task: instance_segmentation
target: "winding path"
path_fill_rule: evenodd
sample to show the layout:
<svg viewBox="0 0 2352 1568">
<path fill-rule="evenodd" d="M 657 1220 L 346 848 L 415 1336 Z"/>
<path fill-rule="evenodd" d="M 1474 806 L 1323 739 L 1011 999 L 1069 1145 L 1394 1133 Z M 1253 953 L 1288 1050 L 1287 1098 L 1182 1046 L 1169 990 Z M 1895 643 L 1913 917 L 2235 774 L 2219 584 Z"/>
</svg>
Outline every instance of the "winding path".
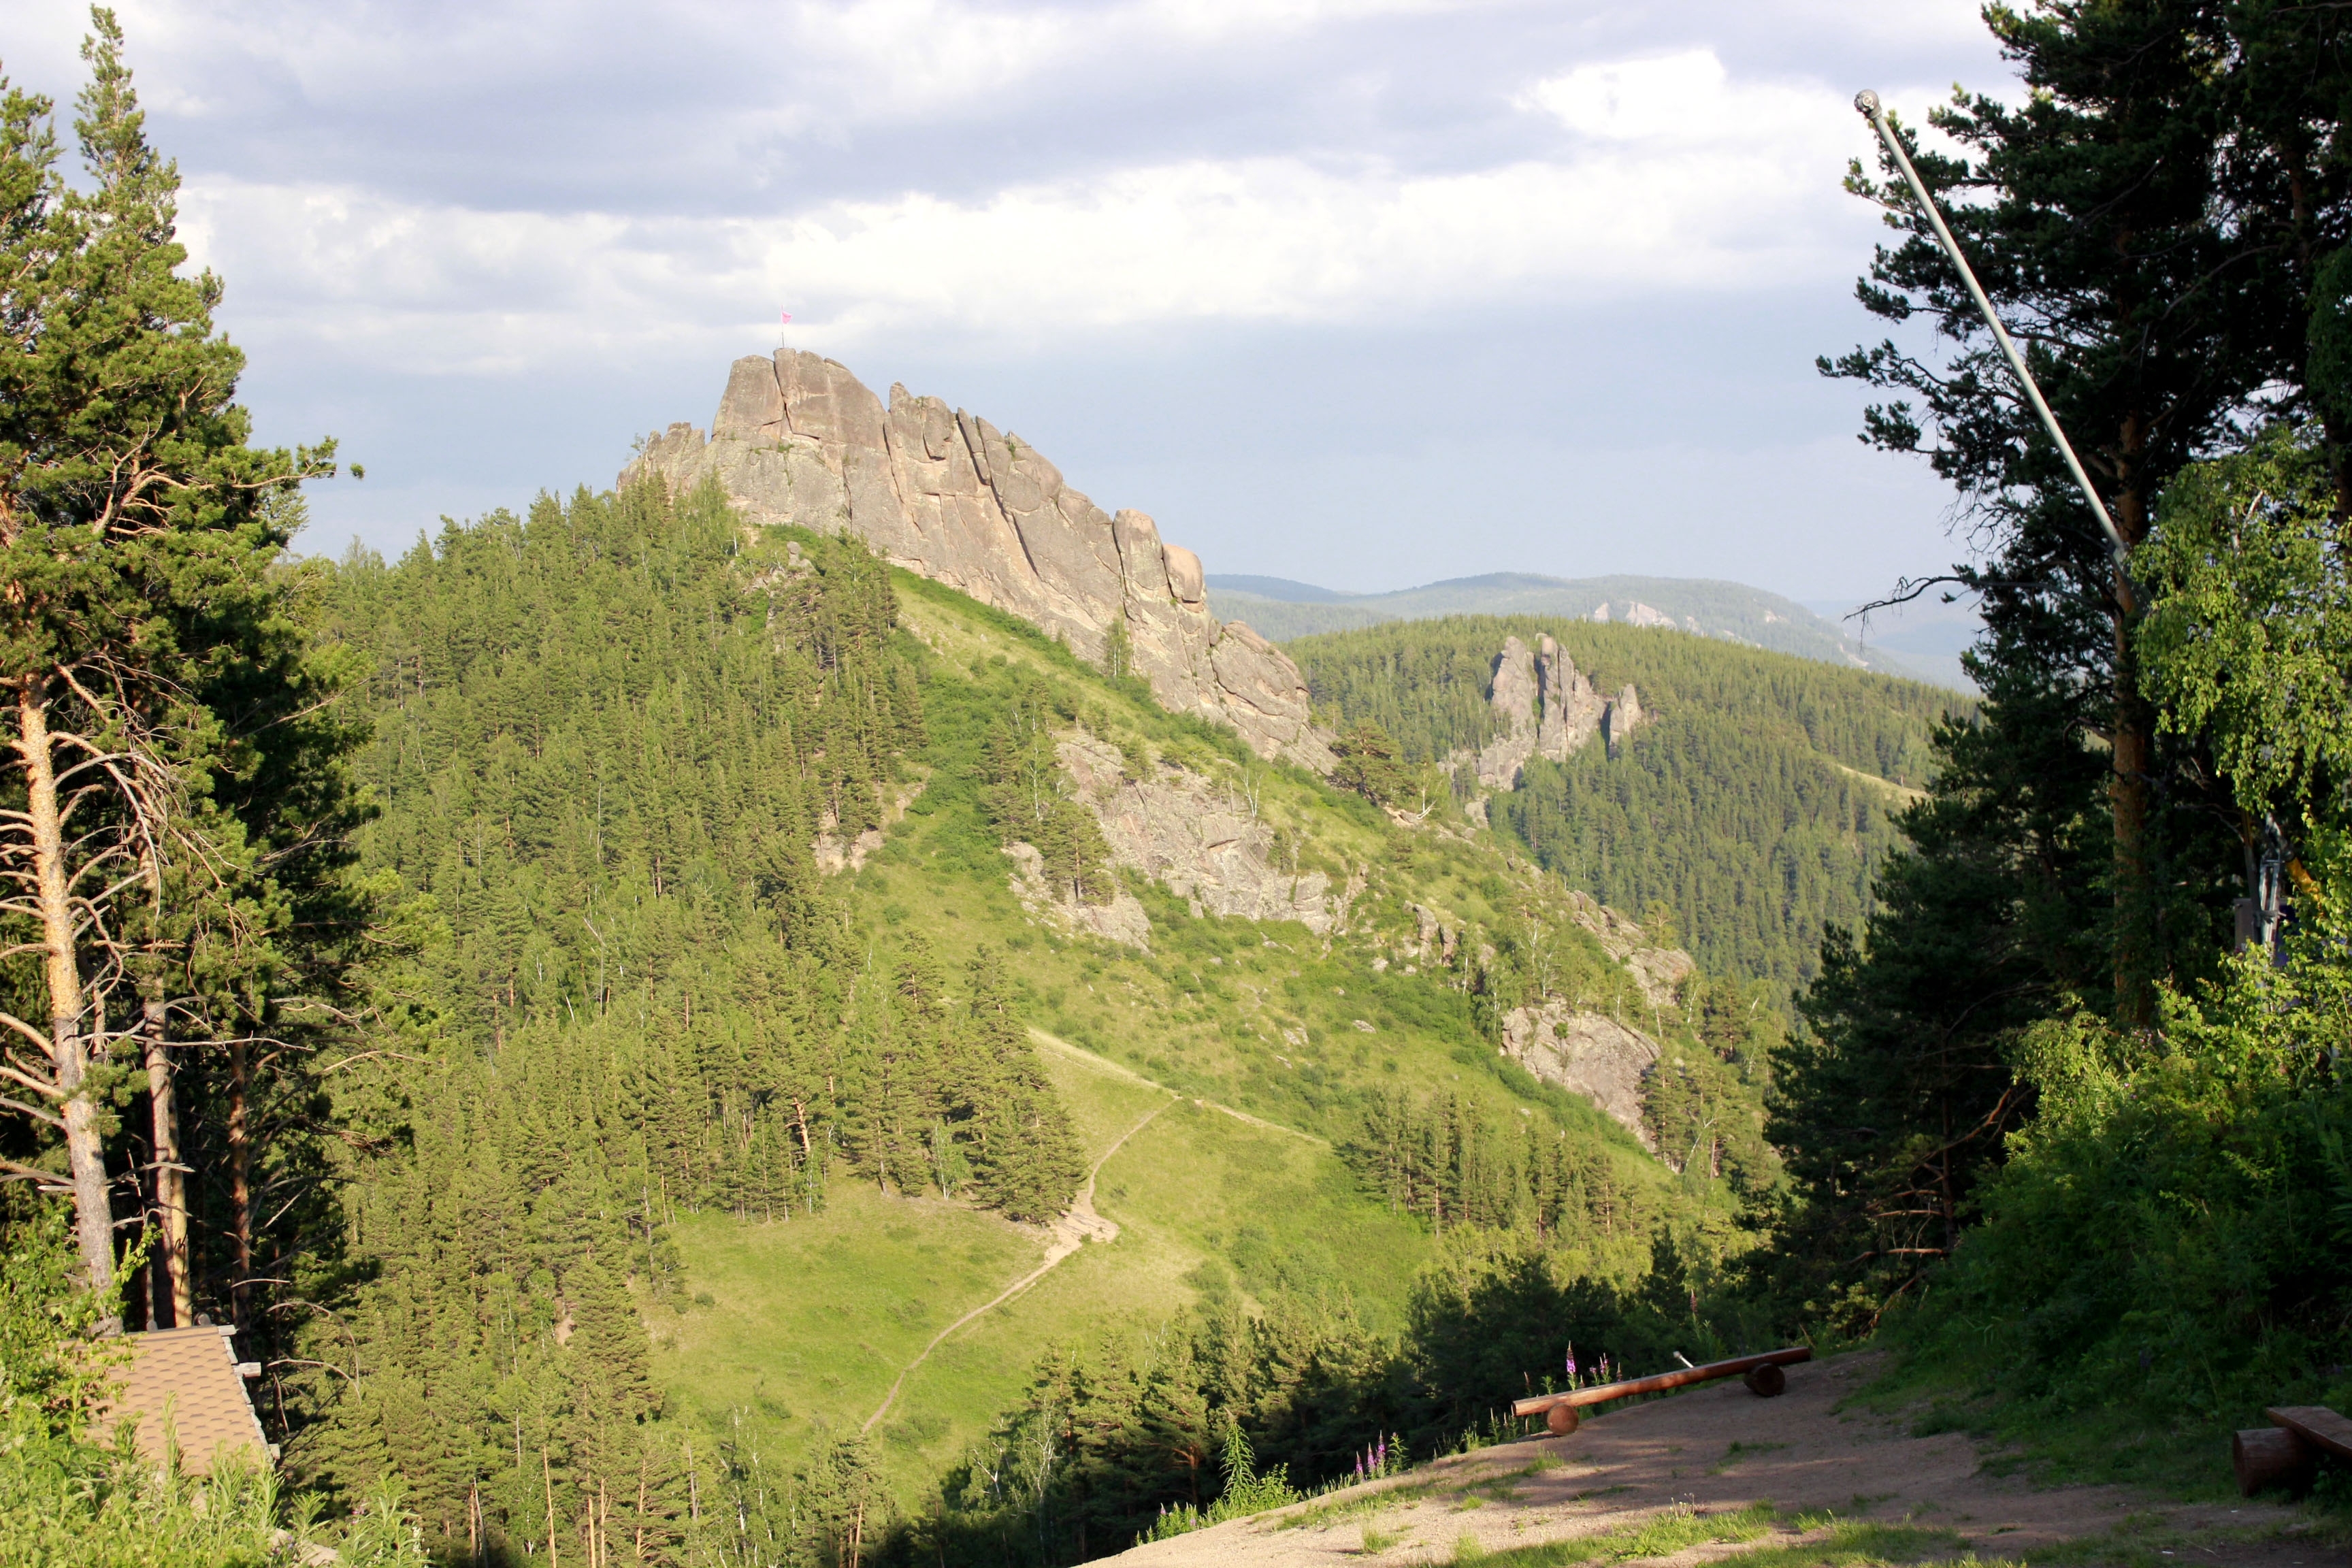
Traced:
<svg viewBox="0 0 2352 1568">
<path fill-rule="evenodd" d="M 1082 1063 L 1092 1068 L 1167 1094 L 1181 1096 L 1180 1092 L 1107 1058 L 1083 1048 L 1033 1026 L 1029 1032 L 1034 1044 Z M 1256 1127 L 1328 1148 L 1332 1147 L 1328 1139 L 1276 1122 L 1215 1101 L 1192 1096 L 1192 1104 Z"/>
<path fill-rule="evenodd" d="M 1097 1213 L 1092 1204 L 1097 1175 L 1123 1144 L 1178 1100 L 1172 1098 L 1158 1106 L 1129 1129 L 1096 1161 L 1066 1215 L 1055 1220 L 1051 1228 L 1052 1237 L 1040 1265 L 988 1301 L 971 1310 L 938 1332 L 916 1357 L 903 1368 L 880 1405 L 864 1423 L 860 1432 L 870 1431 L 890 1410 L 907 1380 L 941 1342 L 966 1325 L 1021 1293 L 1077 1251 L 1088 1239 L 1107 1243 L 1118 1237 L 1118 1226 Z"/>
</svg>

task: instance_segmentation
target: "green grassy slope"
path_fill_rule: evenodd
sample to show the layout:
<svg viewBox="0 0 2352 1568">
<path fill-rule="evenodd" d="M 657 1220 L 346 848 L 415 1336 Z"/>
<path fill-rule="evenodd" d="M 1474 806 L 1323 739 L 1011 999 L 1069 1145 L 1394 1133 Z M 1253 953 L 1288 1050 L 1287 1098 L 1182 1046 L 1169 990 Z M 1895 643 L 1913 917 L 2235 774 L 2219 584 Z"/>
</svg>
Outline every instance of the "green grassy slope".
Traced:
<svg viewBox="0 0 2352 1568">
<path fill-rule="evenodd" d="M 1432 1245 L 1419 1226 L 1364 1199 L 1350 1175 L 1321 1141 L 1180 1098 L 1086 1052 L 1047 1045 L 1046 1068 L 1077 1123 L 1091 1163 L 1132 1131 L 1097 1174 L 1096 1209 L 1120 1227 L 1115 1241 L 1087 1245 L 1021 1294 L 963 1326 L 924 1359 L 877 1428 L 887 1478 L 903 1504 L 962 1456 L 1020 1391 L 1042 1346 L 1055 1339 L 1076 1343 L 1165 1321 L 1211 1281 L 1230 1280 L 1253 1300 L 1280 1290 L 1347 1290 L 1369 1324 L 1391 1330 L 1401 1321 L 1404 1289 Z M 684 1219 L 674 1233 L 695 1295 L 689 1303 L 647 1310 L 658 1375 L 689 1420 L 783 1458 L 797 1455 L 822 1427 L 857 1428 L 934 1336 L 1034 1269 L 1045 1251 L 1042 1232 L 937 1199 L 887 1197 L 867 1185 L 843 1185 L 822 1215 L 761 1225 L 709 1214 Z"/>
<path fill-rule="evenodd" d="M 892 1490 L 910 1503 L 986 1431 L 1049 1342 L 1081 1342 L 1162 1322 L 1207 1287 L 1231 1284 L 1253 1302 L 1286 1291 L 1347 1293 L 1370 1327 L 1399 1328 L 1409 1284 L 1433 1245 L 1424 1227 L 1366 1196 L 1332 1144 L 1358 1133 L 1368 1091 L 1460 1095 L 1501 1115 L 1543 1116 L 1610 1153 L 1630 1186 L 1657 1191 L 1671 1178 L 1625 1131 L 1582 1100 L 1539 1085 L 1487 1046 L 1451 980 L 1371 967 L 1381 942 L 1411 928 L 1406 901 L 1438 902 L 1457 919 L 1502 925 L 1527 899 L 1558 898 L 1561 889 L 1490 845 L 1397 831 L 1365 805 L 1302 773 L 1252 764 L 1229 736 L 1168 715 L 1136 689 L 1108 681 L 1027 628 L 935 584 L 901 574 L 895 584 L 924 685 L 923 790 L 840 890 L 878 942 L 917 929 L 951 972 L 983 943 L 1000 950 L 1090 1163 L 1160 1109 L 1099 1172 L 1095 1207 L 1121 1228 L 1115 1242 L 1087 1245 L 1024 1292 L 956 1331 L 921 1363 L 875 1434 Z M 933 1335 L 1037 1266 L 1045 1234 L 937 1199 L 889 1197 L 844 1179 L 823 1214 L 770 1225 L 705 1213 L 674 1231 L 689 1285 L 683 1306 L 646 1304 L 660 1377 L 680 1410 L 712 1436 L 738 1435 L 782 1458 L 801 1454 L 821 1430 L 859 1426 Z M 1002 684 L 1024 669 L 1051 676 L 1097 734 L 1143 741 L 1159 755 L 1210 773 L 1258 767 L 1265 816 L 1298 837 L 1302 864 L 1364 880 L 1350 933 L 1328 942 L 1300 924 L 1193 917 L 1180 900 L 1132 880 L 1152 920 L 1150 952 L 1062 935 L 1031 922 L 1009 885 L 1010 862 L 982 819 L 972 780 Z M 1596 946 L 1568 941 L 1561 960 L 1596 995 L 1631 985 Z"/>
</svg>

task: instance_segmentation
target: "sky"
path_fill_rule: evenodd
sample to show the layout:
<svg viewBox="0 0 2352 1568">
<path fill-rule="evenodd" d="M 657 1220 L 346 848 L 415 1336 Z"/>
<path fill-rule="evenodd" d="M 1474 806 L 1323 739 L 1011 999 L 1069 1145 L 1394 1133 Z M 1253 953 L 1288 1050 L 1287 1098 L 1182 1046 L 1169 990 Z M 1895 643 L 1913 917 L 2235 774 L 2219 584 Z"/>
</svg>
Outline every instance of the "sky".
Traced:
<svg viewBox="0 0 2352 1568">
<path fill-rule="evenodd" d="M 1813 357 L 1885 335 L 1852 296 L 1883 227 L 1839 180 L 1871 142 L 1851 98 L 1872 86 L 1915 123 L 1954 86 L 2015 92 L 1971 0 L 1154 0 L 715 4 L 553 0 L 134 0 L 118 5 L 153 141 L 181 169 L 183 240 L 226 285 L 218 322 L 249 354 L 242 392 L 266 443 L 336 438 L 367 475 L 313 485 L 305 549 L 400 551 L 439 521 L 613 481 L 636 436 L 682 419 L 707 426 L 733 358 L 789 343 L 838 359 L 884 396 L 894 381 L 972 410 L 1038 447 L 1105 509 L 1139 508 L 1218 573 L 1272 574 L 1364 593 L 1493 571 L 1728 577 L 1808 601 L 1864 600 L 1961 555 L 1948 494 L 1916 461 L 1872 453 L 1853 439 L 1864 394 L 1816 374 Z M 67 103 L 80 82 L 81 6 L 18 0 L 0 27 L 0 70 Z"/>
</svg>

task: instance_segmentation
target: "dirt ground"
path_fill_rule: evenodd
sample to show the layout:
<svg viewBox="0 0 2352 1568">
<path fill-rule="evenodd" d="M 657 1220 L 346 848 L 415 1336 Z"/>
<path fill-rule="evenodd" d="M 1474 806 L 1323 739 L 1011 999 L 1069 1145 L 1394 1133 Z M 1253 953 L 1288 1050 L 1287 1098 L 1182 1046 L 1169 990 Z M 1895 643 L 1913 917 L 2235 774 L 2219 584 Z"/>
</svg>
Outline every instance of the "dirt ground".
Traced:
<svg viewBox="0 0 2352 1568">
<path fill-rule="evenodd" d="M 2114 1487 L 2042 1488 L 1986 1473 L 1978 1449 L 1960 1433 L 1913 1437 L 1907 1422 L 1845 1405 L 1875 1374 L 1875 1356 L 1859 1355 L 1790 1368 L 1785 1394 L 1758 1399 L 1734 1379 L 1591 1418 L 1573 1434 L 1491 1448 L 1294 1507 L 1132 1550 L 1111 1561 L 1166 1568 L 1214 1564 L 1307 1568 L 1344 1563 L 1415 1564 L 1470 1560 L 1469 1541 L 1487 1552 L 1634 1528 L 1678 1508 L 1707 1516 L 1769 1502 L 1778 1520 L 1769 1535 L 1742 1543 L 1696 1547 L 1645 1563 L 1696 1565 L 1765 1546 L 1827 1539 L 1828 1525 L 1794 1517 L 1827 1514 L 1957 1532 L 1948 1554 L 2031 1563 L 2057 1555 L 2074 1564 L 2106 1558 L 2259 1568 L 2311 1568 L 2352 1563 L 2352 1554 L 2304 1535 L 2294 1512 L 2266 1499 L 2237 1506 L 2175 1504 Z"/>
</svg>

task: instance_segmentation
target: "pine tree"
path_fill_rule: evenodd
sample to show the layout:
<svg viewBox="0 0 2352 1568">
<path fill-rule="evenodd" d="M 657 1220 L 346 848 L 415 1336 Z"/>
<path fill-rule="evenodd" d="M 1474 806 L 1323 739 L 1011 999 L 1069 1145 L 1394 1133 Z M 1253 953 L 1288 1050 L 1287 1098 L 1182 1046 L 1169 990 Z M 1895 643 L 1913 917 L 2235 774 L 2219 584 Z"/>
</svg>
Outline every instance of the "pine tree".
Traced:
<svg viewBox="0 0 2352 1568">
<path fill-rule="evenodd" d="M 2311 129 L 2334 116 L 2347 80 L 2340 21 L 2273 6 L 2143 0 L 2139 4 L 1987 14 L 1998 39 L 2033 91 L 2021 105 L 1962 94 L 1933 119 L 1969 156 L 1916 158 L 1930 188 L 1982 193 L 1948 214 L 1989 295 L 2030 341 L 2036 378 L 2098 483 L 2125 543 L 2139 546 L 2171 477 L 2242 422 L 2305 402 L 2316 268 L 2352 230 L 2352 183 Z M 1851 353 L 1823 370 L 1894 392 L 1899 400 L 1870 411 L 1865 436 L 1888 450 L 1924 451 L 1989 531 L 1989 560 L 1956 569 L 1951 580 L 1978 595 L 1990 633 L 1977 651 L 1980 684 L 1997 697 L 1991 733 L 2016 745 L 2015 772 L 2048 760 L 2036 727 L 2053 724 L 2104 762 L 2085 785 L 2071 757 L 2034 782 L 2106 818 L 2101 854 L 2108 1004 L 2126 1024 L 2146 1026 L 2156 980 L 2200 973 L 2217 940 L 2213 881 L 2234 871 L 2205 826 L 2213 801 L 2191 750 L 2165 745 L 2142 681 L 2133 629 L 2146 597 L 2111 561 L 2095 522 L 1900 182 L 1851 181 L 1909 232 L 1901 246 L 1880 251 L 1860 298 L 1889 321 L 1927 313 L 1963 349 L 1948 365 L 1912 360 L 1888 344 Z"/>
<path fill-rule="evenodd" d="M 97 7 L 83 52 L 92 69 L 74 121 L 88 183 L 72 186 L 58 174 L 47 101 L 10 89 L 0 104 L 0 265 L 12 280 L 0 366 L 0 574 L 14 586 L 0 615 L 0 682 L 8 689 L 10 760 L 4 783 L 14 824 L 0 841 L 0 868 L 22 900 L 9 935 L 44 953 L 41 978 L 11 986 L 9 1065 L 42 1100 L 32 1119 L 61 1135 L 66 1174 L 12 1161 L 10 1172 L 72 1191 L 86 1273 L 101 1288 L 114 1278 L 112 1220 L 100 1104 L 143 1053 L 158 1149 L 178 1146 L 172 1047 L 163 1027 L 183 983 L 205 988 L 196 1009 L 236 990 L 275 990 L 299 955 L 278 944 L 313 897 L 301 884 L 336 870 L 329 842 L 348 818 L 331 760 L 346 742 L 334 723 L 298 723 L 275 735 L 270 721 L 315 706 L 317 692 L 290 689 L 329 669 L 305 658 L 297 579 L 279 573 L 299 481 L 332 473 L 331 443 L 291 452 L 250 447 L 248 416 L 232 401 L 243 355 L 211 329 L 219 279 L 177 275 L 186 253 L 175 239 L 177 171 L 148 143 L 113 13 Z M 193 1299 L 181 1187 L 168 1176 L 156 1194 L 165 1215 L 166 1310 L 186 1311 Z M 239 1205 L 237 1306 L 244 1318 L 253 1242 L 250 1202 Z M 249 1194 L 250 1148 L 230 1152 L 231 1183 Z M 254 1021 L 239 1013 L 219 1022 L 240 1039 Z M 250 1137 L 250 1110 L 231 1130 Z"/>
</svg>

